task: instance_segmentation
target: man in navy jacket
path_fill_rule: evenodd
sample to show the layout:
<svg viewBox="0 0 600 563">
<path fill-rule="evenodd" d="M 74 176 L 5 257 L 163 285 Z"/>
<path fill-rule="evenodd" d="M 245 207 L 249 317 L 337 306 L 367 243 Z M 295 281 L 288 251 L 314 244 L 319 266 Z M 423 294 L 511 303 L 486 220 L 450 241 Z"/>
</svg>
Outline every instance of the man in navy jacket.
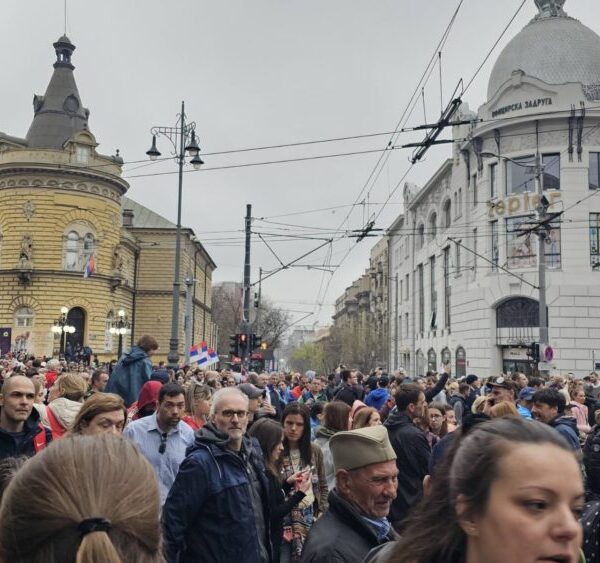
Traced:
<svg viewBox="0 0 600 563">
<path fill-rule="evenodd" d="M 197 433 L 194 445 L 190 447 L 164 505 L 162 515 L 167 563 L 195 563 L 199 561 L 210 561 L 216 563 L 271 563 L 272 559 L 269 529 L 268 487 L 262 455 L 258 442 L 245 436 L 248 419 L 248 398 L 238 388 L 224 388 L 215 393 L 211 407 L 210 422 Z"/>
</svg>

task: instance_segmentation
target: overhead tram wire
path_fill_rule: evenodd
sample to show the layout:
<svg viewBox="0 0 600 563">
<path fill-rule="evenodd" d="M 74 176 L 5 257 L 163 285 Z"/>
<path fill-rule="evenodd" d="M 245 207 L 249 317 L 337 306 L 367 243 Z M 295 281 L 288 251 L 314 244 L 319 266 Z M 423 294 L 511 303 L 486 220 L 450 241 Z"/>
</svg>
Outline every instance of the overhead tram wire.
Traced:
<svg viewBox="0 0 600 563">
<path fill-rule="evenodd" d="M 436 55 L 442 50 L 453 26 L 464 0 L 459 0 L 458 4 L 447 26 L 414 90 L 406 107 L 396 125 L 395 132 L 391 137 L 386 148 L 394 144 L 398 134 L 398 130 L 402 127 L 402 123 L 406 116 L 415 98 L 418 100 L 418 94 L 424 79 L 428 73 L 430 68 L 435 68 Z M 350 209 L 340 224 L 338 228 L 342 228 L 344 224 L 349 218 L 353 210 L 360 200 L 363 194 L 369 185 L 375 173 L 379 169 L 378 176 L 383 168 L 381 164 L 385 157 L 387 163 L 386 149 L 383 149 L 374 167 Z M 333 273 L 327 283 L 327 285 L 322 299 L 319 293 L 317 300 L 319 302 L 323 302 L 333 277 Z M 351 251 L 352 247 L 350 247 L 344 257 L 344 260 Z M 333 272 L 338 271 L 341 265 L 341 261 Z M 322 305 L 318 307 L 320 312 Z"/>
</svg>

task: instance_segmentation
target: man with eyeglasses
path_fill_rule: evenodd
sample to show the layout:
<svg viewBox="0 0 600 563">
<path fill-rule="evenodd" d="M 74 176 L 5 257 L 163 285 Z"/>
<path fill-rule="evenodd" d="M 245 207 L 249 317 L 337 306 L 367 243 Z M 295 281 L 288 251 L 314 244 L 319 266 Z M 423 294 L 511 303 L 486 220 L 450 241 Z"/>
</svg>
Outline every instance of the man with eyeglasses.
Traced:
<svg viewBox="0 0 600 563">
<path fill-rule="evenodd" d="M 52 439 L 50 430 L 46 429 L 41 425 L 39 412 L 34 408 L 35 390 L 33 382 L 25 376 L 17 375 L 5 380 L 0 393 L 0 459 L 23 456 L 31 457 L 46 446 Z"/>
<path fill-rule="evenodd" d="M 338 432 L 331 438 L 329 444 L 335 470 L 336 486 L 329 494 L 329 510 L 311 528 L 302 554 L 301 563 L 328 563 L 332 561 L 342 563 L 362 563 L 370 550 L 397 538 L 387 517 L 392 503 L 396 496 L 398 481 L 398 470 L 396 466 L 396 454 L 390 442 L 387 429 L 382 425 L 355 430 Z"/>
<path fill-rule="evenodd" d="M 269 532 L 268 486 L 263 458 L 258 442 L 246 436 L 249 397 L 237 388 L 223 388 L 213 395 L 209 421 L 196 435 L 195 442 L 182 464 L 163 508 L 162 518 L 165 542 L 165 555 L 168 563 L 194 563 L 208 560 L 212 563 L 271 563 L 272 559 Z"/>
<path fill-rule="evenodd" d="M 162 386 L 159 392 L 157 409 L 152 415 L 133 421 L 127 425 L 123 433 L 128 438 L 135 442 L 152 466 L 158 479 L 161 505 L 165 502 L 168 493 L 175 479 L 181 463 L 185 457 L 186 449 L 194 442 L 194 433 L 190 426 L 182 420 L 185 409 L 184 389 L 177 383 L 169 383 Z"/>
</svg>

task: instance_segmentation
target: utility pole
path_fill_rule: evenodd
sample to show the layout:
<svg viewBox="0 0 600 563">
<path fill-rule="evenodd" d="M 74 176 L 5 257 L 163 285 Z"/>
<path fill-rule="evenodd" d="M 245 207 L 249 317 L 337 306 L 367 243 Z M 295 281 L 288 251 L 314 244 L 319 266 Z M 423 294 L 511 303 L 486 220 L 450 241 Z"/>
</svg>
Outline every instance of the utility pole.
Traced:
<svg viewBox="0 0 600 563">
<path fill-rule="evenodd" d="M 244 282 L 243 280 L 244 290 L 243 313 L 244 321 L 242 329 L 242 332 L 247 335 L 246 341 L 248 344 L 248 336 L 250 332 L 250 298 L 251 284 L 250 280 L 251 272 L 250 256 L 251 244 L 251 204 L 247 204 L 246 208 L 245 227 L 245 248 L 244 271 Z M 246 345 L 246 352 L 248 352 L 248 345 Z"/>
<path fill-rule="evenodd" d="M 545 244 L 547 231 L 544 227 L 547 221 L 547 207 L 543 193 L 541 157 L 539 151 L 536 151 L 535 170 L 535 179 L 536 191 L 538 195 L 537 217 L 539 228 L 537 229 L 538 241 L 538 275 L 539 297 L 539 345 L 540 355 L 543 355 L 548 344 L 548 324 L 546 302 L 546 273 Z"/>
</svg>

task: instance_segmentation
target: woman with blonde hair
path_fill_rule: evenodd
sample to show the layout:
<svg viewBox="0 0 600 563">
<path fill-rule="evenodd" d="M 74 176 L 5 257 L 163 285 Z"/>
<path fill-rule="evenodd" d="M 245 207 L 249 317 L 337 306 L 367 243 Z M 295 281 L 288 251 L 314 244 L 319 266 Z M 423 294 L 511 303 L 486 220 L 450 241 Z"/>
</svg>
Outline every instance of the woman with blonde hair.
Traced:
<svg viewBox="0 0 600 563">
<path fill-rule="evenodd" d="M 94 393 L 83 405 L 79 411 L 73 423 L 72 430 L 73 434 L 89 435 L 93 435 L 106 433 L 121 434 L 127 419 L 127 410 L 123 400 L 120 396 L 110 393 Z"/>
<path fill-rule="evenodd" d="M 198 430 L 206 424 L 208 415 L 210 414 L 211 401 L 214 390 L 210 386 L 201 384 L 191 380 L 185 394 L 185 415 L 181 418 L 194 430 Z"/>
<path fill-rule="evenodd" d="M 5 492 L 0 509 L 0 560 L 12 563 L 129 563 L 164 563 L 160 538 L 158 485 L 152 467 L 134 444 L 120 437 L 105 435 L 101 436 L 71 436 L 54 443 L 30 460 L 15 475 Z"/>
<path fill-rule="evenodd" d="M 516 417 L 520 417 L 520 416 L 514 403 L 506 401 L 502 401 L 490 407 L 489 414 L 490 418 L 497 418 L 509 416 Z"/>
<path fill-rule="evenodd" d="M 53 440 L 60 438 L 66 431 L 70 429 L 82 405 L 84 397 L 88 390 L 88 386 L 85 380 L 77 373 L 67 373 L 57 378 L 49 393 L 49 403 L 47 409 L 47 414 Z"/>
</svg>

